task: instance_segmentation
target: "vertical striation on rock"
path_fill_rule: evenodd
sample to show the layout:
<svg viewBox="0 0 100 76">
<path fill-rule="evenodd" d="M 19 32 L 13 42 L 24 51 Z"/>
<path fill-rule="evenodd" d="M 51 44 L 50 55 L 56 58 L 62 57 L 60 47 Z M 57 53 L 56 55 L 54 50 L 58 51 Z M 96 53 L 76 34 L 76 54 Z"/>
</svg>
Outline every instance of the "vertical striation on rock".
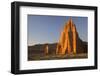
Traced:
<svg viewBox="0 0 100 76">
<path fill-rule="evenodd" d="M 78 35 L 78 33 L 75 25 L 72 20 L 72 18 L 70 18 L 65 24 L 63 29 L 61 33 L 59 41 L 57 45 L 56 54 L 63 54 L 61 55 L 66 54 L 73 54 L 71 53 L 76 54 L 78 49 L 80 48 L 78 48 L 80 44 L 81 46 L 81 41 Z"/>
</svg>

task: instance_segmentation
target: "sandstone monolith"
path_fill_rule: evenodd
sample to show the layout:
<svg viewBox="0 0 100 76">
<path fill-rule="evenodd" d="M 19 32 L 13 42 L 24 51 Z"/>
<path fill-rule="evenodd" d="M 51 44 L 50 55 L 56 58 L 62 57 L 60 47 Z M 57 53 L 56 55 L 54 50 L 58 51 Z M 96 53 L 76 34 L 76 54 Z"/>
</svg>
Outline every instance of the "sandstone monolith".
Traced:
<svg viewBox="0 0 100 76">
<path fill-rule="evenodd" d="M 65 24 L 63 29 L 61 33 L 59 41 L 57 45 L 56 54 L 62 54 L 60 55 L 67 54 L 75 54 L 78 52 L 76 51 L 83 50 L 82 45 L 82 40 L 79 38 L 77 30 L 75 25 L 73 21 L 72 22 L 72 18 L 70 18 Z"/>
</svg>

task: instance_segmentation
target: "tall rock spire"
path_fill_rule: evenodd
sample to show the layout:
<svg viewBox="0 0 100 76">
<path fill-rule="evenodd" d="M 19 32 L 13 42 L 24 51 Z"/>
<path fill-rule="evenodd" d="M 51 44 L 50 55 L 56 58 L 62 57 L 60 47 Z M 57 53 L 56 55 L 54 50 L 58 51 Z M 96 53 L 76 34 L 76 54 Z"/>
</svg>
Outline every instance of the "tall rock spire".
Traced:
<svg viewBox="0 0 100 76">
<path fill-rule="evenodd" d="M 60 36 L 59 43 L 58 41 L 56 52 L 58 54 L 64 54 L 68 53 L 69 54 L 73 53 L 76 54 L 77 46 L 77 41 L 79 38 L 78 39 L 78 34 L 74 23 L 73 22 L 71 17 L 68 21 L 69 22 L 66 22 Z"/>
</svg>

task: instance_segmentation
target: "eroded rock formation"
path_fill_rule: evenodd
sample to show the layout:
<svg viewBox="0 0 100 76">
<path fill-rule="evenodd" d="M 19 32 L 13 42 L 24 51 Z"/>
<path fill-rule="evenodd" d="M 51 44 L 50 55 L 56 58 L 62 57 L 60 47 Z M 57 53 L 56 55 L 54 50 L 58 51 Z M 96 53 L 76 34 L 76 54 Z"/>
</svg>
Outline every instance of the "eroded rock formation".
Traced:
<svg viewBox="0 0 100 76">
<path fill-rule="evenodd" d="M 48 50 L 49 50 L 48 44 L 45 44 L 45 48 L 44 51 L 46 55 L 48 54 Z"/>
<path fill-rule="evenodd" d="M 73 22 L 71 18 L 67 21 L 69 22 L 66 22 L 62 31 L 60 37 L 59 41 L 57 45 L 56 54 L 63 54 L 61 55 L 66 54 L 73 54 L 71 53 L 76 54 L 77 52 L 77 51 L 81 50 L 79 51 L 83 50 L 82 45 L 82 40 L 79 38 L 77 30 L 74 23 Z"/>
</svg>

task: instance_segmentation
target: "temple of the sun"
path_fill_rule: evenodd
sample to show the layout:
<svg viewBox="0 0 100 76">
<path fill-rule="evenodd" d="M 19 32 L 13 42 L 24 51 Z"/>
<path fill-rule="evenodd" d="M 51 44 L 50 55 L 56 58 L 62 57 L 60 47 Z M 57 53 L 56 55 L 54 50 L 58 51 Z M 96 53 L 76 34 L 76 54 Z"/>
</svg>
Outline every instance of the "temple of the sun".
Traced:
<svg viewBox="0 0 100 76">
<path fill-rule="evenodd" d="M 61 55 L 68 53 L 66 54 L 71 54 L 72 53 L 76 54 L 77 46 L 77 41 L 79 38 L 78 37 L 78 33 L 76 29 L 76 27 L 72 20 L 72 18 L 70 18 L 65 24 L 63 29 L 61 33 L 59 41 L 57 45 L 56 54 L 63 54 Z"/>
</svg>

